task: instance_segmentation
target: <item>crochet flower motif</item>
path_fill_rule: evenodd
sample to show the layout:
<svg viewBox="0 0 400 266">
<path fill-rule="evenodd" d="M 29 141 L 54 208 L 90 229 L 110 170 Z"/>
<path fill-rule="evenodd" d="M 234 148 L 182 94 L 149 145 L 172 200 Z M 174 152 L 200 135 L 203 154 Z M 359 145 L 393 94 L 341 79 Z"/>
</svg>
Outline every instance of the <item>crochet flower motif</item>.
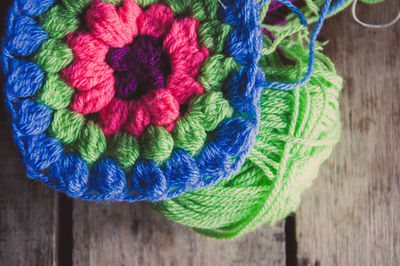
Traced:
<svg viewBox="0 0 400 266">
<path fill-rule="evenodd" d="M 221 8 L 219 2 L 190 0 L 191 2 L 168 0 L 74 0 L 52 1 L 30 0 L 27 6 L 17 5 L 10 11 L 9 28 L 3 47 L 2 61 L 7 75 L 6 102 L 12 116 L 17 146 L 21 148 L 29 177 L 40 180 L 55 189 L 71 196 L 89 200 L 121 200 L 131 202 L 146 200 L 156 202 L 177 197 L 187 192 L 214 185 L 236 173 L 244 162 L 252 147 L 259 127 L 260 111 L 258 102 L 265 79 L 262 70 L 257 66 L 261 53 L 262 36 L 258 25 L 259 17 L 243 20 L 232 12 L 242 10 L 243 4 L 253 5 L 252 1 L 245 1 L 236 8 Z"/>
<path fill-rule="evenodd" d="M 74 62 L 62 71 L 62 75 L 66 82 L 77 90 L 70 107 L 76 112 L 84 114 L 99 113 L 101 127 L 105 135 L 113 135 L 122 130 L 128 132 L 136 137 L 140 136 L 144 129 L 151 125 L 162 126 L 171 132 L 180 114 L 180 106 L 187 104 L 193 97 L 204 93 L 204 88 L 196 79 L 201 66 L 209 54 L 207 49 L 198 45 L 197 35 L 198 21 L 192 18 L 186 18 L 175 20 L 171 9 L 165 5 L 156 3 L 151 5 L 143 12 L 134 0 L 125 0 L 120 8 L 112 4 L 95 0 L 87 13 L 88 32 L 82 31 L 73 33 L 68 36 L 67 41 L 75 56 Z"/>
</svg>

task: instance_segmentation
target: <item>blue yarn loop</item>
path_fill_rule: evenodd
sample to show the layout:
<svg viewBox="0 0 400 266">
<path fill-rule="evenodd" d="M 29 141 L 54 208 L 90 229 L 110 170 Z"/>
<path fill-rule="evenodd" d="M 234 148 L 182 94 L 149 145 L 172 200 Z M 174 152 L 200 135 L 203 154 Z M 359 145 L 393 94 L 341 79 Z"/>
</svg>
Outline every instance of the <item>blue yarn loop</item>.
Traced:
<svg viewBox="0 0 400 266">
<path fill-rule="evenodd" d="M 311 36 L 309 44 L 309 55 L 308 68 L 306 73 L 304 77 L 299 81 L 292 83 L 270 82 L 266 80 L 260 85 L 266 88 L 273 88 L 283 90 L 292 90 L 302 86 L 308 83 L 313 73 L 315 57 L 315 43 L 325 21 L 326 17 L 332 14 L 346 2 L 346 0 L 338 0 L 335 4 L 331 6 L 331 0 L 326 0 L 322 8 L 321 13 Z M 307 26 L 306 19 L 300 10 L 296 7 L 288 0 L 275 0 L 285 5 L 293 11 L 299 18 L 303 26 Z M 265 0 L 259 3 L 262 5 L 271 0 Z"/>
<path fill-rule="evenodd" d="M 293 3 L 288 0 L 274 0 L 281 3 L 287 6 L 299 19 L 301 24 L 306 27 L 308 26 L 307 20 L 304 15 Z M 264 0 L 260 2 L 259 3 L 259 8 L 260 8 L 266 3 L 272 1 L 270 0 Z"/>
</svg>

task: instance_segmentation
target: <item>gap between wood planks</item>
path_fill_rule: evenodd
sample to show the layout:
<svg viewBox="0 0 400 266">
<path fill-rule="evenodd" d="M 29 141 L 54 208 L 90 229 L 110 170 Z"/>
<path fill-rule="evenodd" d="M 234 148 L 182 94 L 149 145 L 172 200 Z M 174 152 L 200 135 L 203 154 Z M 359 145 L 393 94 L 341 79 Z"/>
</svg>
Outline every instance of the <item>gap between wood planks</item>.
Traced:
<svg viewBox="0 0 400 266">
<path fill-rule="evenodd" d="M 74 200 L 62 194 L 58 193 L 57 196 L 57 219 L 56 217 L 57 225 L 57 247 L 56 245 L 57 263 L 58 266 L 68 266 L 73 265 L 73 251 L 74 247 L 73 230 L 73 210 Z M 296 225 L 295 215 L 291 215 L 285 219 L 285 244 L 286 266 L 298 266 L 297 252 Z"/>
<path fill-rule="evenodd" d="M 295 215 L 291 215 L 286 218 L 285 223 L 285 243 L 286 265 L 289 266 L 298 266 L 297 251 L 296 228 L 296 219 Z"/>
<path fill-rule="evenodd" d="M 73 200 L 62 194 L 58 193 L 57 198 L 58 213 L 56 218 L 57 222 L 57 237 L 56 241 L 57 245 L 56 250 L 58 266 L 68 266 L 73 265 Z"/>
</svg>

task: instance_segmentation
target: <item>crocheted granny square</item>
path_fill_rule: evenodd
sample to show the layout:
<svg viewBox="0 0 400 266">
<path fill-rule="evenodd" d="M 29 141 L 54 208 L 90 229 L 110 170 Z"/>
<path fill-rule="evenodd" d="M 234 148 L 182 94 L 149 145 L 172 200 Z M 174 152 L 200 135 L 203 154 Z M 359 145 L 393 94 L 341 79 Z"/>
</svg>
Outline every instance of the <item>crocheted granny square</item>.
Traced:
<svg viewBox="0 0 400 266">
<path fill-rule="evenodd" d="M 51 187 L 70 196 L 89 200 L 158 201 L 176 197 L 186 192 L 213 185 L 237 172 L 241 167 L 253 144 L 258 131 L 260 116 L 260 98 L 265 74 L 258 66 L 263 42 L 258 12 L 253 1 L 230 1 L 223 9 L 218 1 L 210 0 L 201 1 L 109 0 L 65 0 L 54 3 L 50 0 L 15 1 L 9 15 L 9 22 L 3 48 L 3 67 L 7 77 L 6 102 L 11 114 L 15 140 L 22 152 L 28 176 L 42 181 Z"/>
<path fill-rule="evenodd" d="M 346 0 L 339 0 L 331 6 L 331 0 L 309 1 L 278 0 L 279 3 L 260 0 L 15 0 L 9 12 L 6 34 L 2 41 L 2 63 L 5 76 L 5 102 L 10 114 L 14 139 L 22 154 L 28 176 L 72 197 L 90 200 L 123 201 L 150 201 L 157 210 L 176 222 L 193 227 L 200 233 L 217 238 L 233 238 L 251 231 L 266 222 L 273 224 L 295 211 L 299 205 L 301 194 L 317 175 L 320 164 L 326 159 L 339 139 L 341 129 L 338 97 L 342 86 L 342 80 L 329 59 L 321 53 L 322 46 L 316 41 L 325 17 L 341 10 Z M 307 21 L 317 21 L 312 33 L 308 39 Z M 290 11 L 294 12 L 295 18 L 285 15 Z"/>
</svg>

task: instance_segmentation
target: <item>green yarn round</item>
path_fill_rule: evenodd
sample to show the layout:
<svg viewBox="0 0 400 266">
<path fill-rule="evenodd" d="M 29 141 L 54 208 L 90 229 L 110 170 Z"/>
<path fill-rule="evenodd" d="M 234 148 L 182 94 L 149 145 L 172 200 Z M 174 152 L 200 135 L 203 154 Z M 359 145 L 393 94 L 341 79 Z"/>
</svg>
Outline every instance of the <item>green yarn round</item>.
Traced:
<svg viewBox="0 0 400 266">
<path fill-rule="evenodd" d="M 79 13 L 83 10 L 89 6 L 92 1 L 90 0 L 62 0 L 63 3 L 66 8 L 73 12 Z"/>
<path fill-rule="evenodd" d="M 71 64 L 74 58 L 73 51 L 63 41 L 56 39 L 49 39 L 43 44 L 38 52 L 35 56 L 34 59 L 37 63 L 45 72 L 52 73 L 57 73 L 70 64 Z"/>
<path fill-rule="evenodd" d="M 141 152 L 142 156 L 146 159 L 153 160 L 158 163 L 162 163 L 170 157 L 174 144 L 173 139 L 171 135 L 164 127 L 155 126 L 151 126 L 140 136 Z"/>
<path fill-rule="evenodd" d="M 79 137 L 85 121 L 83 114 L 76 113 L 67 109 L 61 109 L 56 111 L 55 111 L 52 124 L 50 130 L 50 135 L 66 143 L 71 143 L 75 141 Z"/>
<path fill-rule="evenodd" d="M 198 151 L 202 148 L 207 136 L 206 132 L 202 126 L 200 125 L 199 121 L 195 119 L 191 119 L 191 117 L 185 117 L 187 118 L 180 119 L 177 123 L 172 133 L 174 139 L 174 143 L 175 147 L 180 148 L 187 151 L 193 155 L 196 155 Z"/>
<path fill-rule="evenodd" d="M 234 73 L 240 69 L 240 64 L 239 66 L 231 56 L 227 58 L 221 54 L 215 54 L 208 58 L 205 63 L 201 70 L 199 78 L 206 91 L 219 91 L 224 84 L 227 78 L 230 73 Z"/>
<path fill-rule="evenodd" d="M 38 94 L 38 101 L 42 102 L 42 103 L 47 105 L 53 109 L 57 110 L 66 108 L 70 105 L 71 99 L 74 93 L 74 89 L 65 83 L 65 82 L 58 74 L 50 73 L 46 76 L 44 84 L 42 88 Z"/>
<path fill-rule="evenodd" d="M 193 120 L 197 120 L 202 127 L 207 131 L 212 131 L 218 126 L 220 122 L 232 116 L 233 110 L 228 101 L 224 99 L 222 92 L 209 92 L 200 96 L 192 102 L 191 109 L 188 115 L 189 119 Z"/>
<path fill-rule="evenodd" d="M 200 43 L 206 47 L 213 54 L 222 53 L 225 45 L 225 42 L 232 30 L 231 26 L 222 23 L 216 20 L 212 21 L 208 21 L 200 25 L 198 31 L 200 38 Z"/>
<path fill-rule="evenodd" d="M 40 17 L 40 23 L 42 28 L 47 32 L 48 32 L 50 37 L 56 39 L 60 39 L 65 37 L 69 33 L 77 30 L 79 25 L 79 20 L 78 20 L 74 11 L 71 11 L 58 5 L 51 9 Z"/>
<path fill-rule="evenodd" d="M 86 126 L 81 132 L 80 139 L 76 142 L 75 146 L 76 150 L 80 153 L 83 159 L 89 164 L 93 163 L 105 152 L 106 148 L 106 140 L 104 135 L 100 126 L 90 121 Z"/>
<path fill-rule="evenodd" d="M 265 223 L 274 224 L 296 210 L 300 202 L 300 195 L 311 183 L 316 176 L 320 165 L 330 154 L 334 145 L 339 139 L 341 130 L 338 98 L 342 85 L 342 79 L 337 75 L 333 65 L 329 59 L 317 52 L 315 68 L 312 78 L 308 84 L 293 91 L 282 91 L 271 89 L 264 90 L 261 100 L 262 117 L 259 132 L 255 145 L 239 173 L 213 187 L 187 193 L 177 198 L 159 203 L 154 207 L 169 218 L 179 223 L 192 227 L 197 231 L 205 235 L 217 238 L 233 238 L 251 231 Z M 281 46 L 288 56 L 297 60 L 296 67 L 282 65 L 275 52 L 262 58 L 260 64 L 269 79 L 291 82 L 299 79 L 307 69 L 308 51 L 300 41 L 282 41 Z"/>
<path fill-rule="evenodd" d="M 131 135 L 126 133 L 118 133 L 112 139 L 108 146 L 109 150 L 109 154 L 119 163 L 124 170 L 127 170 L 134 165 L 136 161 L 139 157 L 139 153 L 140 149 L 138 141 Z"/>
</svg>

